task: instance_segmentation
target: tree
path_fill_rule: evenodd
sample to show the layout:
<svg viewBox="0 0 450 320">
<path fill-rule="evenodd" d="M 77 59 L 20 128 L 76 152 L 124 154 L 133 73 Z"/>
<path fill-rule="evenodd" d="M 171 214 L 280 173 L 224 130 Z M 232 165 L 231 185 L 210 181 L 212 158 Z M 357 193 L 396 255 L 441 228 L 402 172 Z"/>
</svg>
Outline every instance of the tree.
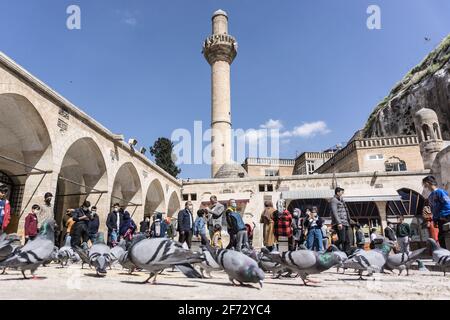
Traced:
<svg viewBox="0 0 450 320">
<path fill-rule="evenodd" d="M 174 147 L 173 142 L 166 138 L 160 137 L 155 141 L 153 146 L 150 149 L 150 153 L 155 159 L 156 164 L 164 170 L 171 175 L 176 178 L 181 173 L 181 169 L 174 163 L 174 159 L 173 148 Z"/>
</svg>

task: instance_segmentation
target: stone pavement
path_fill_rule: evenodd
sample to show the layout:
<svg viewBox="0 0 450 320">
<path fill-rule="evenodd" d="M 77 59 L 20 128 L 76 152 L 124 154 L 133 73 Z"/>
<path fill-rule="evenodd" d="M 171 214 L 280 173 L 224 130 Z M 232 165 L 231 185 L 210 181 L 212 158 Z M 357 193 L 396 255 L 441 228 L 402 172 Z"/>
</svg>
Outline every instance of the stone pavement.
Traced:
<svg viewBox="0 0 450 320">
<path fill-rule="evenodd" d="M 258 286 L 250 287 L 235 287 L 230 284 L 226 275 L 222 272 L 213 273 L 214 279 L 187 279 L 180 272 L 167 270 L 159 276 L 157 285 L 139 284 L 147 278 L 147 273 L 139 272 L 134 275 L 129 275 L 118 267 L 110 270 L 105 278 L 97 278 L 94 271 L 89 269 L 81 270 L 80 265 L 73 265 L 64 269 L 52 264 L 48 267 L 38 269 L 37 275 L 44 279 L 38 280 L 22 280 L 22 275 L 18 271 L 9 270 L 7 275 L 0 276 L 0 299 L 22 299 L 26 300 L 43 299 L 72 299 L 81 300 L 104 299 L 112 300 L 133 299 L 141 299 L 146 300 L 161 299 L 244 300 L 268 300 L 279 299 L 283 300 L 336 299 L 350 299 L 354 300 L 369 299 L 450 299 L 450 274 L 445 278 L 441 272 L 433 272 L 423 273 L 413 270 L 409 277 L 386 274 L 375 275 L 372 280 L 358 281 L 358 276 L 353 273 L 337 274 L 335 269 L 311 278 L 321 281 L 317 285 L 309 287 L 302 286 L 300 278 L 291 278 L 273 279 L 268 275 L 261 290 Z"/>
</svg>

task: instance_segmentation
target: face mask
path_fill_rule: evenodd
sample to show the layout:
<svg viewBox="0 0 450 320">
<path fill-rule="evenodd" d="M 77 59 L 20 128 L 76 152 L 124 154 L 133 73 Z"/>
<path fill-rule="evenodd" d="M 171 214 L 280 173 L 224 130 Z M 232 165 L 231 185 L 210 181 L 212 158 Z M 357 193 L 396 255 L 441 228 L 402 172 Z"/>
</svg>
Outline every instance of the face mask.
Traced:
<svg viewBox="0 0 450 320">
<path fill-rule="evenodd" d="M 83 207 L 82 210 L 84 211 L 88 211 L 90 209 L 86 207 Z"/>
<path fill-rule="evenodd" d="M 117 213 L 119 210 L 118 208 L 114 208 L 113 211 Z"/>
<path fill-rule="evenodd" d="M 188 209 L 191 211 L 193 211 L 193 206 L 188 206 Z"/>
<path fill-rule="evenodd" d="M 236 207 L 237 209 L 237 204 L 235 203 L 231 203 L 231 207 L 235 209 Z"/>
<path fill-rule="evenodd" d="M 39 215 L 40 214 L 40 210 L 36 210 L 35 209 L 34 214 Z"/>
</svg>

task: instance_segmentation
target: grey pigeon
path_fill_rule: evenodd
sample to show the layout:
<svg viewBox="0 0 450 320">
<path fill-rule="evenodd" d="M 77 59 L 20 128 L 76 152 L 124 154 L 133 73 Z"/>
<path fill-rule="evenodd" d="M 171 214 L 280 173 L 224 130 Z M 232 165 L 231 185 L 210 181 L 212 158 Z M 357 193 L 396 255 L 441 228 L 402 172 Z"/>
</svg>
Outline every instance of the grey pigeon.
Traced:
<svg viewBox="0 0 450 320">
<path fill-rule="evenodd" d="M 308 279 L 308 275 L 317 274 L 327 270 L 334 266 L 341 264 L 341 257 L 334 252 L 325 252 L 321 253 L 308 250 L 304 250 L 290 251 L 281 253 L 269 252 L 267 249 L 263 248 L 263 253 L 274 261 L 279 263 L 297 272 L 305 285 L 312 281 Z"/>
<path fill-rule="evenodd" d="M 55 222 L 53 219 L 49 219 L 44 222 L 41 232 L 35 239 L 30 241 L 24 246 L 15 252 L 15 254 L 0 263 L 0 266 L 7 267 L 16 268 L 21 271 L 24 278 L 27 279 L 25 272 L 26 270 L 30 270 L 33 277 L 35 279 L 34 273 L 41 264 L 52 254 L 54 247 L 54 232 Z"/>
<path fill-rule="evenodd" d="M 282 264 L 274 261 L 269 257 L 265 256 L 262 252 L 259 255 L 258 264 L 261 269 L 266 272 L 272 272 L 272 278 L 279 278 L 286 269 Z"/>
<path fill-rule="evenodd" d="M 132 242 L 125 242 L 125 251 L 121 255 L 118 260 L 119 264 L 125 269 L 128 270 L 128 273 L 131 274 L 137 269 L 137 266 L 132 262 L 131 262 L 129 253 L 132 247 L 137 243 L 148 238 L 146 236 L 145 234 L 136 234 L 131 241 Z M 122 242 L 118 245 L 123 247 L 123 242 Z"/>
<path fill-rule="evenodd" d="M 69 236 L 66 238 L 65 245 L 59 249 L 57 254 L 57 258 L 61 264 L 62 267 L 67 266 L 68 263 L 74 254 L 74 252 L 70 243 L 71 239 Z"/>
<path fill-rule="evenodd" d="M 11 256 L 19 249 L 22 247 L 21 242 L 21 237 L 16 234 L 12 234 L 8 235 L 4 233 L 0 235 L 0 262 L 5 260 Z M 6 266 L 3 270 L 4 271 L 0 274 L 6 274 Z"/>
<path fill-rule="evenodd" d="M 87 248 L 83 248 L 76 246 L 78 247 L 74 247 L 74 250 L 80 259 L 82 263 L 82 269 L 84 269 L 84 265 L 86 264 L 90 266 L 89 250 Z"/>
<path fill-rule="evenodd" d="M 342 272 L 345 273 L 346 267 L 345 269 L 344 264 L 348 259 L 348 258 L 347 254 L 339 249 L 336 245 L 332 244 L 331 244 L 327 250 L 327 252 L 333 252 L 341 257 L 341 261 L 337 266 L 336 265 L 338 274 L 341 267 L 344 271 Z"/>
<path fill-rule="evenodd" d="M 201 246 L 200 249 L 205 258 L 205 260 L 200 263 L 199 264 L 200 270 L 203 277 L 206 278 L 205 275 L 205 271 L 209 278 L 212 278 L 211 273 L 213 271 L 218 271 L 223 269 L 220 266 L 216 261 L 210 252 L 203 246 Z"/>
<path fill-rule="evenodd" d="M 411 252 L 399 253 L 398 254 L 390 255 L 387 259 L 386 263 L 385 268 L 391 270 L 399 270 L 399 276 L 404 271 L 402 270 L 406 270 L 408 276 L 409 274 L 409 270 L 413 262 L 415 262 L 420 255 L 426 250 L 426 248 L 422 248 Z"/>
<path fill-rule="evenodd" d="M 394 243 L 391 241 L 382 239 L 378 239 L 379 243 L 375 249 L 368 251 L 360 250 L 355 252 L 344 264 L 344 268 L 351 268 L 357 270 L 362 281 L 362 275 L 363 271 L 367 271 L 369 276 L 376 272 L 383 272 L 386 262 L 388 258 L 389 254 L 394 246 Z"/>
<path fill-rule="evenodd" d="M 220 249 L 216 252 L 211 247 L 207 245 L 208 250 L 213 256 L 218 264 L 227 274 L 233 285 L 236 285 L 235 280 L 241 285 L 248 283 L 259 283 L 262 289 L 263 281 L 265 277 L 264 271 L 260 268 L 255 260 L 240 252 L 226 249 Z"/>
<path fill-rule="evenodd" d="M 450 251 L 439 246 L 434 239 L 430 238 L 427 241 L 430 246 L 431 246 L 432 254 L 433 261 L 437 264 L 436 265 L 440 266 L 443 272 L 445 277 L 447 269 L 448 268 L 450 267 Z"/>
<path fill-rule="evenodd" d="M 95 241 L 93 245 L 89 250 L 89 264 L 94 267 L 95 267 L 97 275 L 98 276 L 102 275 L 103 276 L 107 274 L 106 268 L 110 266 L 112 260 L 111 256 L 110 249 L 105 243 L 103 233 L 98 233 Z"/>
<path fill-rule="evenodd" d="M 146 270 L 150 272 L 150 277 L 143 283 L 148 283 L 149 280 L 154 277 L 153 284 L 155 284 L 158 272 L 170 267 L 175 266 L 186 276 L 192 278 L 201 278 L 201 275 L 193 268 L 191 264 L 200 262 L 204 259 L 200 253 L 191 251 L 186 249 L 179 243 L 166 238 L 152 238 L 142 240 L 131 246 L 129 250 L 129 258 L 131 262 L 139 268 Z"/>
<path fill-rule="evenodd" d="M 112 259 L 111 264 L 115 264 L 124 253 L 125 253 L 126 249 L 126 242 L 123 238 L 118 245 L 112 248 L 110 253 Z"/>
</svg>

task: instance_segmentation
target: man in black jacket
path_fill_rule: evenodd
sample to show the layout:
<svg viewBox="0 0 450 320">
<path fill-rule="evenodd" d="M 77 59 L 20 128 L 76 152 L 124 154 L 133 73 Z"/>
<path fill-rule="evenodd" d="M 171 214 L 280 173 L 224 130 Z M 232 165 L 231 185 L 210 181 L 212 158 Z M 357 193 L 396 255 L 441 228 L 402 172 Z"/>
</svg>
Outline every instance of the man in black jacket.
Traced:
<svg viewBox="0 0 450 320">
<path fill-rule="evenodd" d="M 123 216 L 120 205 L 119 203 L 115 203 L 113 206 L 113 211 L 109 213 L 107 217 L 106 224 L 108 231 L 108 245 L 110 246 L 114 246 L 118 243 L 119 239 L 119 234 L 121 223 L 122 225 Z"/>
<path fill-rule="evenodd" d="M 181 210 L 178 214 L 178 227 L 179 237 L 179 241 L 182 245 L 185 241 L 190 249 L 191 247 L 191 242 L 193 234 L 194 224 L 193 213 L 192 215 L 193 209 L 193 204 L 188 200 L 185 204 L 185 209 Z"/>
<path fill-rule="evenodd" d="M 71 233 L 71 247 L 79 247 L 82 243 L 86 243 L 89 239 L 88 228 L 88 224 L 90 220 L 91 216 L 90 205 L 91 207 L 90 201 L 85 201 L 81 207 L 76 210 L 72 213 L 72 218 L 75 223 L 72 228 Z"/>
</svg>

